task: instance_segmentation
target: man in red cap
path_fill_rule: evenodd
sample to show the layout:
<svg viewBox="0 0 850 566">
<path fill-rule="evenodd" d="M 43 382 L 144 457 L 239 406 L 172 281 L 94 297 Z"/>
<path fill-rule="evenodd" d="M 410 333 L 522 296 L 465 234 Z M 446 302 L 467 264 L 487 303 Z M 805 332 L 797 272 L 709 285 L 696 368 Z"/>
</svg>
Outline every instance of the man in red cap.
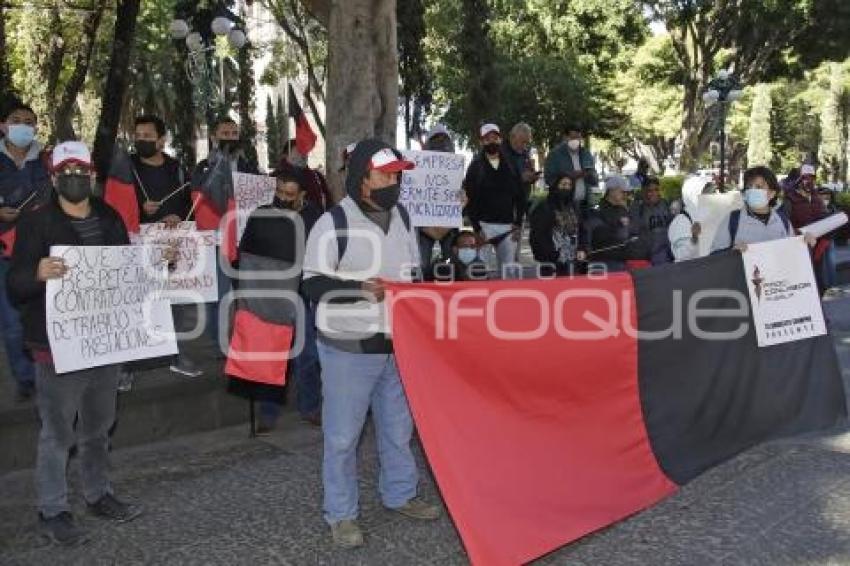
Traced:
<svg viewBox="0 0 850 566">
<path fill-rule="evenodd" d="M 36 482 L 40 523 L 46 535 L 55 542 L 66 545 L 79 544 L 87 539 L 87 533 L 74 523 L 68 498 L 66 471 L 70 449 L 76 443 L 80 455 L 84 497 L 92 515 L 122 523 L 141 514 L 140 508 L 120 501 L 113 495 L 108 476 L 109 431 L 115 420 L 119 365 L 108 365 L 60 375 L 55 374 L 47 333 L 45 300 L 47 280 L 60 278 L 67 272 L 62 258 L 47 256 L 44 251 L 55 245 L 99 246 L 106 245 L 128 245 L 129 241 L 124 222 L 115 210 L 92 195 L 93 172 L 89 149 L 81 142 L 63 142 L 54 149 L 51 160 L 53 180 L 58 196 L 43 207 L 23 215 L 18 225 L 19 236 L 14 247 L 8 281 L 9 296 L 21 311 L 25 342 L 36 364 L 36 399 L 41 425 L 37 451 Z"/>
<path fill-rule="evenodd" d="M 418 471 L 410 447 L 413 423 L 396 364 L 385 308 L 383 280 L 411 281 L 411 273 L 419 264 L 418 242 L 406 211 L 399 203 L 401 171 L 413 168 L 414 164 L 402 159 L 400 153 L 381 141 L 372 139 L 359 142 L 349 158 L 346 180 L 347 196 L 319 219 L 309 236 L 305 255 L 303 287 L 312 301 L 317 304 L 318 351 L 321 363 L 323 388 L 322 423 L 324 442 L 323 470 L 324 516 L 330 526 L 334 542 L 343 548 L 363 545 L 363 535 L 356 521 L 359 511 L 356 453 L 366 417 L 371 407 L 378 442 L 380 466 L 379 491 L 384 506 L 413 519 L 432 520 L 439 516 L 439 509 L 417 498 Z"/>
</svg>

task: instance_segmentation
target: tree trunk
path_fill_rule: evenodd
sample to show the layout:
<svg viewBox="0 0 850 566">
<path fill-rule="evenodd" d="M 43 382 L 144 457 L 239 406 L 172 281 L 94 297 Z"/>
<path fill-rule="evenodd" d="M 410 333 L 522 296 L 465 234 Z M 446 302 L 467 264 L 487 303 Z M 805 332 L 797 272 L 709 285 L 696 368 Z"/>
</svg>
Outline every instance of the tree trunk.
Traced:
<svg viewBox="0 0 850 566">
<path fill-rule="evenodd" d="M 341 151 L 349 143 L 373 136 L 395 145 L 398 105 L 398 61 L 396 27 L 396 0 L 332 0 L 328 28 L 329 44 L 327 102 L 326 168 L 331 189 L 337 199 L 344 195 L 343 177 L 338 171 L 341 165 Z"/>
<path fill-rule="evenodd" d="M 72 122 L 72 116 L 77 97 L 84 84 L 94 49 L 98 29 L 100 24 L 107 0 L 102 0 L 84 18 L 82 28 L 82 42 L 77 52 L 72 73 L 57 104 L 54 114 L 54 137 L 59 141 L 71 140 L 76 138 Z"/>
<path fill-rule="evenodd" d="M 135 33 L 136 24 L 140 8 L 141 0 L 119 0 L 117 8 L 112 49 L 108 72 L 102 97 L 102 106 L 93 147 L 93 158 L 99 178 L 105 178 L 108 173 L 123 106 L 123 100 L 127 89 L 131 56 Z"/>
<path fill-rule="evenodd" d="M 4 3 L 0 1 L 0 100 L 5 100 L 14 90 L 12 86 L 12 80 L 10 67 L 8 63 L 8 53 L 6 47 L 5 22 Z"/>
</svg>

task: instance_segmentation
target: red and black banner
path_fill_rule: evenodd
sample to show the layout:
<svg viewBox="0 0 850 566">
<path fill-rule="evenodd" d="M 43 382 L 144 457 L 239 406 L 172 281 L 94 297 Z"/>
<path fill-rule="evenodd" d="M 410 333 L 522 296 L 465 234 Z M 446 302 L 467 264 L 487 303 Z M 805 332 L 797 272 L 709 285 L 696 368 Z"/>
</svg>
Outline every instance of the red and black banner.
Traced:
<svg viewBox="0 0 850 566">
<path fill-rule="evenodd" d="M 297 306 L 299 302 L 297 292 L 299 279 L 273 276 L 292 269 L 291 263 L 246 253 L 241 253 L 239 259 L 240 277 L 235 314 L 225 370 L 225 374 L 247 381 L 270 385 L 284 386 L 290 351 L 292 346 L 295 322 L 298 318 Z"/>
<path fill-rule="evenodd" d="M 764 348 L 757 348 L 740 254 L 731 253 L 608 277 L 424 285 L 390 284 L 393 338 L 399 368 L 422 443 L 444 498 L 474 564 L 521 564 L 654 504 L 703 471 L 756 444 L 778 436 L 829 427 L 846 417 L 843 388 L 834 349 L 828 336 Z"/>
<path fill-rule="evenodd" d="M 296 148 L 301 155 L 306 157 L 314 147 L 317 139 L 316 135 L 313 131 L 302 108 L 298 102 L 291 84 L 288 86 L 288 113 L 295 123 L 295 136 Z"/>
</svg>

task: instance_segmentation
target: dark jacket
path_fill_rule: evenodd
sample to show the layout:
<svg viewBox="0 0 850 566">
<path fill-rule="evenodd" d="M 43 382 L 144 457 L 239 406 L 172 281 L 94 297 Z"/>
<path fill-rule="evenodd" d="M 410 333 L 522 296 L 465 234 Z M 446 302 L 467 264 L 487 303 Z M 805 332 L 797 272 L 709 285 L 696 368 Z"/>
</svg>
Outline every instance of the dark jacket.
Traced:
<svg viewBox="0 0 850 566">
<path fill-rule="evenodd" d="M 185 219 L 191 207 L 191 187 L 188 185 L 175 193 L 170 194 L 189 181 L 189 177 L 177 160 L 168 155 L 164 155 L 164 163 L 158 167 L 145 164 L 137 154 L 131 154 L 130 158 L 134 168 L 133 183 L 135 188 L 141 223 L 148 223 L 159 222 L 168 215 L 177 215 L 180 219 Z M 143 206 L 147 199 L 146 195 L 153 201 L 162 203 L 154 216 L 145 214 Z"/>
<path fill-rule="evenodd" d="M 829 214 L 824 203 L 816 191 L 812 191 L 810 198 L 800 194 L 797 190 L 786 190 L 783 206 L 784 210 L 792 225 L 795 229 L 799 229 L 825 217 Z"/>
<path fill-rule="evenodd" d="M 630 211 L 630 231 L 632 235 L 636 235 L 640 238 L 642 247 L 648 250 L 653 264 L 660 264 L 673 261 L 668 234 L 668 228 L 672 218 L 668 203 L 662 199 L 652 206 L 642 199 L 633 202 Z"/>
<path fill-rule="evenodd" d="M 477 232 L 481 230 L 480 222 L 521 225 L 525 211 L 526 199 L 518 177 L 514 173 L 508 157 L 501 151 L 498 169 L 492 167 L 483 150 L 477 154 L 470 164 L 465 177 L 463 185 L 468 197 L 468 202 L 465 212 Z"/>
<path fill-rule="evenodd" d="M 81 245 L 81 241 L 71 222 L 71 217 L 65 214 L 56 200 L 52 200 L 43 207 L 24 214 L 18 223 L 18 233 L 7 278 L 7 287 L 10 299 L 20 309 L 25 344 L 46 349 L 49 343 L 47 334 L 45 305 L 46 283 L 36 280 L 36 274 L 40 260 L 50 255 L 50 247 L 54 245 Z M 105 245 L 129 245 L 129 239 L 124 222 L 115 210 L 98 198 L 91 198 L 92 212 L 100 219 Z"/>
<path fill-rule="evenodd" d="M 567 234 L 573 237 L 576 245 L 576 251 L 586 249 L 586 237 L 583 230 L 580 212 L 574 201 L 563 203 L 557 197 L 557 193 L 551 190 L 546 199 L 535 206 L 530 213 L 530 229 L 529 240 L 535 260 L 542 263 L 551 263 L 563 268 L 560 258 L 559 249 L 555 244 L 554 234 L 556 227 L 559 227 L 559 218 L 566 219 L 564 228 Z"/>
<path fill-rule="evenodd" d="M 0 207 L 18 207 L 25 203 L 28 210 L 47 201 L 52 193 L 52 185 L 48 168 L 49 154 L 41 150 L 39 146 L 34 142 L 22 168 L 19 169 L 13 158 L 6 152 L 4 140 L 0 140 Z M 13 223 L 0 223 L 0 234 L 14 227 Z M 34 192 L 39 194 L 32 198 Z"/>
<path fill-rule="evenodd" d="M 297 253 L 296 239 L 297 233 L 294 221 L 285 215 L 289 212 L 279 208 L 272 204 L 268 204 L 257 208 L 249 217 L 239 247 L 240 252 L 294 263 L 298 260 Z M 304 224 L 301 246 L 302 254 L 310 231 L 322 213 L 313 204 L 308 202 L 299 214 Z M 278 213 L 274 216 L 267 216 L 271 214 Z"/>
<path fill-rule="evenodd" d="M 631 259 L 648 259 L 648 253 L 639 241 L 628 242 L 631 236 L 629 221 L 629 212 L 627 208 L 613 205 L 604 199 L 598 208 L 592 212 L 585 225 L 585 231 L 588 244 L 589 261 L 623 261 Z M 622 244 L 622 246 L 598 252 L 595 251 Z"/>
<path fill-rule="evenodd" d="M 229 159 L 223 158 L 219 152 L 215 151 L 210 157 L 199 162 L 193 171 L 191 185 L 193 190 L 198 190 L 212 203 L 219 214 L 223 214 L 227 209 L 227 201 L 233 198 L 233 192 L 232 169 L 229 163 Z M 256 163 L 249 161 L 240 155 L 237 159 L 237 173 L 260 174 Z"/>
<path fill-rule="evenodd" d="M 569 152 L 569 148 L 566 142 L 561 142 L 553 148 L 547 157 L 544 168 L 544 176 L 547 186 L 552 186 L 556 179 L 574 171 L 574 167 L 572 159 Z M 591 192 L 590 189 L 598 185 L 598 178 L 595 167 L 595 159 L 588 149 L 582 144 L 579 153 L 579 159 L 581 167 L 587 174 L 584 179 L 587 191 L 585 197 L 587 198 Z"/>
</svg>

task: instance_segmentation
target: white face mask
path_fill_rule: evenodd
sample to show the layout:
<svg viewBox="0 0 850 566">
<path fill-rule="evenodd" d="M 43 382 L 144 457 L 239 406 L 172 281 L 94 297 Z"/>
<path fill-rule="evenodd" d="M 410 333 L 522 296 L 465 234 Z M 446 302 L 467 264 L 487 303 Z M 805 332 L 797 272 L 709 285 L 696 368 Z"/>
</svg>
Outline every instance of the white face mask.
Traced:
<svg viewBox="0 0 850 566">
<path fill-rule="evenodd" d="M 567 142 L 569 148 L 573 151 L 578 151 L 581 145 L 581 141 L 577 139 L 572 139 Z"/>
</svg>

